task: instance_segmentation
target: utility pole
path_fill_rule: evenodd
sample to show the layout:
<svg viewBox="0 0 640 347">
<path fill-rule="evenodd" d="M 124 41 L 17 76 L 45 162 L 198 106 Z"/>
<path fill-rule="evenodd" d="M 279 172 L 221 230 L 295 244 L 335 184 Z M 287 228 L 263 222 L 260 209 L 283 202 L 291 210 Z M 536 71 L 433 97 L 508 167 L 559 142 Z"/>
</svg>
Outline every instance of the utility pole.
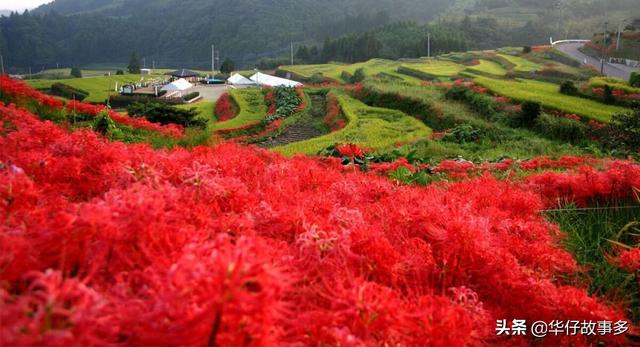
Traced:
<svg viewBox="0 0 640 347">
<path fill-rule="evenodd" d="M 604 69 L 606 57 L 606 44 L 607 30 L 608 22 L 605 22 L 604 25 L 604 30 L 603 34 L 602 45 L 601 66 L 601 74 L 604 74 Z"/>
<path fill-rule="evenodd" d="M 152 60 L 152 69 L 155 70 L 155 60 Z"/>
<path fill-rule="evenodd" d="M 4 65 L 3 56 L 4 55 L 0 54 L 0 60 L 1 72 L 3 76 L 5 74 Z"/>
<path fill-rule="evenodd" d="M 428 33 L 428 56 L 430 59 L 431 55 L 431 40 L 430 33 Z"/>
<path fill-rule="evenodd" d="M 143 57 L 143 68 L 146 68 L 146 57 Z"/>
<path fill-rule="evenodd" d="M 291 65 L 294 65 L 294 49 L 293 42 L 291 42 Z"/>
<path fill-rule="evenodd" d="M 215 73 L 215 45 L 212 45 L 211 48 L 211 59 L 212 73 Z"/>
</svg>

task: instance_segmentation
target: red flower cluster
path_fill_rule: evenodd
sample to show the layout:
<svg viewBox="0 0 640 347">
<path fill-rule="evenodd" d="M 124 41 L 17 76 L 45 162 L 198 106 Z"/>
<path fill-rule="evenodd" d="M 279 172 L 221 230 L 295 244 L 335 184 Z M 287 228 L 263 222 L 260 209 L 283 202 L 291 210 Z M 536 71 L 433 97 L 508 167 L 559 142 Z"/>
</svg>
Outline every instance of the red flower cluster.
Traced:
<svg viewBox="0 0 640 347">
<path fill-rule="evenodd" d="M 21 81 L 11 79 L 5 76 L 0 76 L 0 94 L 10 101 L 22 106 L 28 106 L 29 103 L 35 103 L 39 106 L 58 111 L 75 112 L 82 113 L 94 117 L 107 108 L 102 105 L 95 105 L 72 100 L 65 103 L 58 99 L 44 94 L 32 88 Z M 109 115 L 115 122 L 136 128 L 149 130 L 160 133 L 164 135 L 178 138 L 183 136 L 183 127 L 176 125 L 163 125 L 150 122 L 143 118 L 139 118 L 129 117 L 114 111 L 109 110 Z"/>
<path fill-rule="evenodd" d="M 264 130 L 256 134 L 252 135 L 245 136 L 239 137 L 234 137 L 233 140 L 235 142 L 247 142 L 264 138 L 274 133 L 279 130 L 282 125 L 283 125 L 284 121 L 283 119 L 277 119 L 267 125 Z"/>
<path fill-rule="evenodd" d="M 342 145 L 336 145 L 335 147 L 340 156 L 352 158 L 357 158 L 364 157 L 366 153 L 365 150 L 354 144 L 346 144 Z"/>
<path fill-rule="evenodd" d="M 0 228 L 0 338 L 6 345 L 121 345 L 144 346 L 191 345 L 249 346 L 302 345 L 404 345 L 408 346 L 527 345 L 535 343 L 532 337 L 500 337 L 495 334 L 495 320 L 513 317 L 529 320 L 626 320 L 623 309 L 589 295 L 585 285 L 562 280 L 580 270 L 569 253 L 560 246 L 561 232 L 537 212 L 546 205 L 542 195 L 526 186 L 485 176 L 464 182 L 426 187 L 400 186 L 384 178 L 343 169 L 338 160 L 320 160 L 304 157 L 289 159 L 266 151 L 229 144 L 209 147 L 155 151 L 148 146 L 109 142 L 88 131 L 68 132 L 25 111 L 0 104 L 0 212 L 3 222 Z M 607 178 L 575 180 L 586 189 L 640 178 L 629 162 L 610 165 Z M 600 338 L 606 345 L 625 345 L 625 337 L 553 336 L 543 342 L 548 345 L 597 345 Z M 563 185 L 570 176 L 545 177 L 545 184 Z M 362 155 L 360 148 L 344 146 L 345 154 Z M 619 195 L 623 188 L 617 183 L 610 193 Z M 556 198 L 563 190 L 549 192 Z"/>
<path fill-rule="evenodd" d="M 625 270 L 631 272 L 640 271 L 640 248 L 634 248 L 636 249 L 627 250 L 623 252 L 617 257 L 616 261 L 616 265 Z"/>
<path fill-rule="evenodd" d="M 68 112 L 75 112 L 85 114 L 92 117 L 96 116 L 101 112 L 107 110 L 110 117 L 117 123 L 139 129 L 143 129 L 156 132 L 168 136 L 176 138 L 184 137 L 184 129 L 182 126 L 173 124 L 169 125 L 162 125 L 157 123 L 149 122 L 145 117 L 129 117 L 113 110 L 109 110 L 103 105 L 97 105 L 79 102 L 74 100 L 72 100 L 66 103 L 65 110 Z"/>
<path fill-rule="evenodd" d="M 337 131 L 345 127 L 347 123 L 343 116 L 338 100 L 334 95 L 330 94 L 327 98 L 326 114 L 323 120 L 324 124 L 329 128 L 331 132 Z"/>
<path fill-rule="evenodd" d="M 238 112 L 231 99 L 230 95 L 227 92 L 220 97 L 216 103 L 215 113 L 216 117 L 219 122 L 227 121 L 236 117 Z"/>
<path fill-rule="evenodd" d="M 307 103 L 307 99 L 303 89 L 303 87 L 299 87 L 295 88 L 295 91 L 298 96 L 300 100 L 300 103 L 296 109 L 296 112 L 303 112 L 306 108 L 307 106 L 306 101 Z"/>
<path fill-rule="evenodd" d="M 8 97 L 11 102 L 21 105 L 28 102 L 35 102 L 43 106 L 58 110 L 62 109 L 64 105 L 62 101 L 54 97 L 46 95 L 34 89 L 21 81 L 12 79 L 5 75 L 0 75 L 0 95 Z"/>
</svg>

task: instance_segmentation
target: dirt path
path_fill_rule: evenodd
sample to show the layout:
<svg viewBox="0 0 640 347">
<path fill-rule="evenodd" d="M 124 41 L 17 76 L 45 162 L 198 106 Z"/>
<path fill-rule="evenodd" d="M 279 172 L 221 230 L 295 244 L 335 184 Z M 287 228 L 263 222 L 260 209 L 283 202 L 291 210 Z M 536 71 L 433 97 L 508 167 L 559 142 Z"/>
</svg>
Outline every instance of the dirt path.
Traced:
<svg viewBox="0 0 640 347">
<path fill-rule="evenodd" d="M 324 96 L 320 95 L 311 95 L 311 112 L 310 112 L 297 122 L 288 128 L 279 136 L 259 144 L 260 147 L 267 148 L 271 148 L 318 137 L 324 134 L 319 128 L 318 124 L 321 124 L 326 112 L 326 101 Z"/>
</svg>

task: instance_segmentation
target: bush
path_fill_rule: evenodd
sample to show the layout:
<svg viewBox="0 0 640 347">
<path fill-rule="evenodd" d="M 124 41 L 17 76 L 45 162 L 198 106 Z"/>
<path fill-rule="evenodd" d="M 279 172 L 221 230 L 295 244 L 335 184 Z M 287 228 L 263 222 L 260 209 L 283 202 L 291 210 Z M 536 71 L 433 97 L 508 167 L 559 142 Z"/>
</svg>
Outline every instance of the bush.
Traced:
<svg viewBox="0 0 640 347">
<path fill-rule="evenodd" d="M 541 113 L 541 103 L 531 101 L 527 101 L 522 104 L 522 111 L 520 112 L 518 122 L 520 126 L 528 127 L 532 127 Z"/>
<path fill-rule="evenodd" d="M 114 108 L 125 108 L 134 103 L 160 103 L 164 104 L 173 105 L 181 104 L 183 102 L 179 99 L 159 99 L 147 96 L 141 95 L 111 95 L 108 101 L 110 106 Z"/>
<path fill-rule="evenodd" d="M 73 67 L 71 70 L 70 75 L 72 77 L 78 78 L 82 78 L 82 73 L 81 69 L 77 67 Z"/>
<path fill-rule="evenodd" d="M 347 83 L 351 83 L 351 81 L 353 77 L 353 75 L 347 71 L 342 71 L 341 76 L 340 76 L 343 81 Z"/>
<path fill-rule="evenodd" d="M 364 81 L 364 80 L 366 77 L 366 76 L 363 69 L 362 68 L 358 68 L 353 75 L 350 80 L 350 83 L 354 84 L 357 83 Z"/>
<path fill-rule="evenodd" d="M 560 87 L 560 93 L 567 95 L 574 96 L 578 95 L 579 92 L 573 81 L 568 80 L 564 82 L 563 82 Z"/>
<path fill-rule="evenodd" d="M 51 94 L 62 97 L 68 99 L 74 99 L 80 101 L 84 100 L 89 94 L 88 92 L 77 88 L 75 88 L 65 84 L 57 82 L 57 83 L 52 84 L 51 89 Z"/>
<path fill-rule="evenodd" d="M 548 138 L 565 142 L 578 143 L 585 140 L 588 128 L 589 127 L 582 122 L 562 117 L 558 117 L 546 114 L 541 114 L 535 121 L 534 130 L 544 136 Z"/>
<path fill-rule="evenodd" d="M 638 153 L 640 150 L 640 106 L 636 104 L 632 113 L 622 114 L 617 114 L 612 117 L 611 123 L 602 129 L 600 131 L 599 135 L 601 143 L 607 148 L 632 153 Z"/>
<path fill-rule="evenodd" d="M 613 94 L 613 89 L 611 86 L 607 85 L 604 86 L 603 97 L 603 102 L 606 104 L 615 104 L 616 100 L 615 96 Z"/>
<path fill-rule="evenodd" d="M 463 124 L 454 128 L 450 132 L 443 136 L 442 140 L 444 141 L 457 143 L 459 144 L 463 144 L 480 140 L 480 132 L 472 126 L 467 124 Z"/>
<path fill-rule="evenodd" d="M 630 78 L 629 83 L 632 87 L 639 88 L 640 88 L 640 73 L 638 72 L 632 72 Z"/>
<path fill-rule="evenodd" d="M 122 70 L 117 70 L 116 75 L 124 75 L 124 71 Z"/>
<path fill-rule="evenodd" d="M 524 46 L 523 49 L 523 53 L 526 54 L 527 54 L 532 52 L 532 47 L 530 46 Z"/>
<path fill-rule="evenodd" d="M 182 97 L 184 101 L 189 101 L 196 98 L 200 96 L 200 93 L 198 92 L 192 92 Z"/>
<path fill-rule="evenodd" d="M 130 116 L 136 117 L 145 117 L 150 121 L 166 125 L 169 124 L 178 124 L 187 127 L 206 127 L 206 121 L 197 118 L 198 114 L 197 110 L 194 108 L 187 110 L 179 109 L 170 105 L 152 102 L 150 103 L 134 103 L 128 106 L 127 111 Z"/>
</svg>

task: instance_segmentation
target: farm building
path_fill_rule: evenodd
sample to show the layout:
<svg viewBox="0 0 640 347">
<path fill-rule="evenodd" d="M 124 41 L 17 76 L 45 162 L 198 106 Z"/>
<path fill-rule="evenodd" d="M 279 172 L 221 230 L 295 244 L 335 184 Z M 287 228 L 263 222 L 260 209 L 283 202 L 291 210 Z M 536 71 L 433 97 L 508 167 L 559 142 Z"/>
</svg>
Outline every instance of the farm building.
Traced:
<svg viewBox="0 0 640 347">
<path fill-rule="evenodd" d="M 172 78 L 177 79 L 184 79 L 188 81 L 189 82 L 196 82 L 200 79 L 200 74 L 191 70 L 185 69 L 180 69 L 182 70 L 178 70 L 165 73 L 165 75 L 171 76 Z"/>
<path fill-rule="evenodd" d="M 261 73 L 262 72 L 258 72 L 252 76 L 251 76 L 250 80 L 256 84 L 260 86 L 266 86 L 277 87 L 281 86 L 292 87 L 297 87 L 302 86 L 302 83 L 291 80 L 273 76 Z"/>
</svg>

